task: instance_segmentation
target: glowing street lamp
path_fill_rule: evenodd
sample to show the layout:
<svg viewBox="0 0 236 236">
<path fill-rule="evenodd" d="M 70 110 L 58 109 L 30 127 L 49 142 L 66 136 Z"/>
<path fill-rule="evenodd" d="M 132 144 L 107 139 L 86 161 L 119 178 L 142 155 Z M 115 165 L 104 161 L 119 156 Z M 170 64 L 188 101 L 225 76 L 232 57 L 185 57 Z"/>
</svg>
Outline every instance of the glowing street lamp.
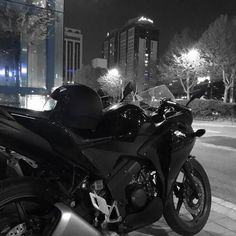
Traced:
<svg viewBox="0 0 236 236">
<path fill-rule="evenodd" d="M 197 62 L 200 58 L 200 54 L 198 50 L 193 48 L 193 49 L 190 50 L 185 56 L 187 60 L 191 63 Z"/>
<path fill-rule="evenodd" d="M 108 71 L 108 75 L 118 77 L 120 76 L 118 69 L 114 68 Z"/>
<path fill-rule="evenodd" d="M 109 78 L 110 77 L 111 77 L 110 79 L 114 81 L 115 83 L 115 81 L 118 82 L 118 88 L 119 86 L 118 95 L 119 99 L 121 99 L 123 95 L 123 84 L 122 77 L 118 69 L 116 68 L 115 68 L 108 70 L 107 74 Z"/>
<path fill-rule="evenodd" d="M 184 70 L 186 73 L 186 83 L 184 84 L 182 80 L 182 84 L 186 93 L 187 93 L 187 99 L 190 99 L 190 91 L 193 86 L 194 86 L 197 75 L 202 63 L 200 55 L 200 53 L 197 49 L 193 48 L 192 49 L 182 54 L 178 61 L 183 66 Z"/>
</svg>

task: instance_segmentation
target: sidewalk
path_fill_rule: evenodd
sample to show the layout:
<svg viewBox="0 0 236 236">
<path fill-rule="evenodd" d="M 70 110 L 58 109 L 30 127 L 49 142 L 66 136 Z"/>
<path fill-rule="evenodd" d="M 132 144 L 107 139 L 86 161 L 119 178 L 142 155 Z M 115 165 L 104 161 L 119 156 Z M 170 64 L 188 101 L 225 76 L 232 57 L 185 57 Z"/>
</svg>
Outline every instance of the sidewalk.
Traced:
<svg viewBox="0 0 236 236">
<path fill-rule="evenodd" d="M 212 197 L 212 204 L 211 213 L 207 223 L 203 230 L 196 236 L 236 236 L 236 205 L 225 201 L 215 197 Z M 161 220 L 151 225 L 137 231 L 130 233 L 129 236 L 176 236 L 180 235 L 171 230 L 168 226 L 163 217 Z"/>
</svg>

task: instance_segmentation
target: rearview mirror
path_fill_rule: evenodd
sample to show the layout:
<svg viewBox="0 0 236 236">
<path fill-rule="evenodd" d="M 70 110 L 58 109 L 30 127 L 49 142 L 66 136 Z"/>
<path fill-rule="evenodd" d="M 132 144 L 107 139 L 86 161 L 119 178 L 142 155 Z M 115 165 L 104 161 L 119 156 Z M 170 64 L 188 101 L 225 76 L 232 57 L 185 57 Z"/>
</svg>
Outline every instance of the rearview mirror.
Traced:
<svg viewBox="0 0 236 236">
<path fill-rule="evenodd" d="M 204 135 L 206 131 L 205 129 L 198 129 L 195 133 L 196 138 L 197 137 L 200 137 Z"/>
<path fill-rule="evenodd" d="M 132 83 L 131 82 L 127 82 L 129 83 L 125 86 L 123 93 L 123 97 L 121 101 L 122 102 L 133 90 L 134 92 L 134 88 Z"/>
<path fill-rule="evenodd" d="M 206 94 L 208 88 L 203 88 L 205 89 L 200 89 L 193 92 L 191 97 L 189 101 L 187 102 L 186 106 L 188 106 L 193 100 L 197 98 L 201 98 L 202 96 Z"/>
</svg>

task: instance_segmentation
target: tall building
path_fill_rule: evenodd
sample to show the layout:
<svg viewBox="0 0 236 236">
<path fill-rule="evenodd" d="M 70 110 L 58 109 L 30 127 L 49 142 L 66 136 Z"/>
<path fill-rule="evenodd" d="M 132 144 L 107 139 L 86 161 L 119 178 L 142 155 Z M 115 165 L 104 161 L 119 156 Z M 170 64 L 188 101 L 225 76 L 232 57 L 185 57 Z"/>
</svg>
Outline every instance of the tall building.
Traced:
<svg viewBox="0 0 236 236">
<path fill-rule="evenodd" d="M 103 44 L 103 56 L 108 62 L 108 68 L 119 67 L 123 74 L 130 80 L 134 81 L 140 89 L 147 88 L 152 78 L 152 66 L 157 63 L 158 59 L 159 39 L 159 32 L 156 27 L 153 21 L 150 19 L 142 16 L 142 17 L 135 18 L 128 21 L 122 28 L 118 29 L 112 31 L 107 33 L 107 36 Z"/>
<path fill-rule="evenodd" d="M 108 63 L 108 67 L 111 68 L 117 65 L 117 63 L 119 59 L 119 29 L 115 29 L 110 32 L 107 33 L 107 36 L 104 42 L 103 47 L 103 55 L 104 59 L 106 59 Z"/>
<path fill-rule="evenodd" d="M 45 95 L 50 93 L 54 87 L 62 85 L 63 59 L 63 29 L 64 7 L 64 0 L 58 0 L 53 1 L 49 0 L 36 0 L 32 1 L 18 0 L 16 1 L 0 0 L 0 89 L 0 98 L 1 104 L 28 107 L 27 104 L 33 103 L 35 99 L 40 100 L 40 95 Z"/>
<path fill-rule="evenodd" d="M 73 78 L 75 74 L 82 66 L 82 56 L 83 40 L 83 36 L 80 30 L 76 29 L 70 28 L 65 27 L 64 32 L 64 54 L 63 59 L 64 68 L 63 72 L 64 82 L 72 82 Z"/>
</svg>

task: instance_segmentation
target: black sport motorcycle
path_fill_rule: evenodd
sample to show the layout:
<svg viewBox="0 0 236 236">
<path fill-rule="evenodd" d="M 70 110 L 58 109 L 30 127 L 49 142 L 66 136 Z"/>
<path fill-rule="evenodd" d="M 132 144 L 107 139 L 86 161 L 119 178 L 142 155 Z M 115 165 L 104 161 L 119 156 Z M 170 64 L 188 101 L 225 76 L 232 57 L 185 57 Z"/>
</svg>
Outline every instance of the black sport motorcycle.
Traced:
<svg viewBox="0 0 236 236">
<path fill-rule="evenodd" d="M 195 132 L 192 128 L 193 117 L 190 109 L 173 101 L 173 96 L 165 86 L 159 86 L 154 102 L 160 98 L 160 104 L 157 108 L 148 106 L 144 109 L 131 103 L 124 102 L 109 107 L 103 110 L 101 101 L 96 92 L 83 85 L 64 85 L 54 91 L 46 105 L 47 109 L 41 112 L 17 108 L 2 106 L 0 110 L 0 169 L 0 235 L 8 236 L 13 235 L 61 235 L 108 235 L 112 232 L 122 235 L 153 223 L 164 216 L 169 226 L 176 232 L 182 235 L 193 235 L 199 232 L 207 222 L 211 207 L 211 192 L 208 178 L 204 170 L 195 157 L 190 154 L 196 139 L 204 134 L 206 130 L 199 130 Z M 142 100 L 141 105 L 146 104 Z"/>
</svg>

